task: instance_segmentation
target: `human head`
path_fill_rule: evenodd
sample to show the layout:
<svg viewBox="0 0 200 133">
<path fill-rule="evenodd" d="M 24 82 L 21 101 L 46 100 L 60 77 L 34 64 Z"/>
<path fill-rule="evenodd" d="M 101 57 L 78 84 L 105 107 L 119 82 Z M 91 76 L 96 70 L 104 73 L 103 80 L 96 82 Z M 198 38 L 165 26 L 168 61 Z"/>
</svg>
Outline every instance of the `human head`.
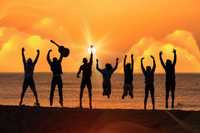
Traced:
<svg viewBox="0 0 200 133">
<path fill-rule="evenodd" d="M 151 70 L 151 66 L 147 66 L 146 68 L 147 72 L 150 72 Z"/>
<path fill-rule="evenodd" d="M 87 58 L 83 58 L 83 62 L 85 65 L 88 61 Z"/>
<path fill-rule="evenodd" d="M 166 61 L 166 66 L 169 67 L 172 65 L 172 61 L 168 59 Z"/>
<path fill-rule="evenodd" d="M 29 63 L 27 64 L 32 64 L 32 59 L 30 58 L 28 58 L 27 62 Z"/>
<path fill-rule="evenodd" d="M 105 68 L 109 70 L 112 70 L 112 65 L 108 63 L 106 65 L 105 63 Z"/>
</svg>

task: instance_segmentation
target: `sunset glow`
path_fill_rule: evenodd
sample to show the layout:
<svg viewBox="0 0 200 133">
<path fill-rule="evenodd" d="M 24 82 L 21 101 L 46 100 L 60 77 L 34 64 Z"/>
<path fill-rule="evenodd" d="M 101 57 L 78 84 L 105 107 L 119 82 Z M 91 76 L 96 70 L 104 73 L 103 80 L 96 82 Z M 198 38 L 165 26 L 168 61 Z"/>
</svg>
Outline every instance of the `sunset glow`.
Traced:
<svg viewBox="0 0 200 133">
<path fill-rule="evenodd" d="M 89 55 L 91 53 L 96 54 L 96 47 L 95 49 L 94 44 L 90 44 L 88 50 Z"/>
<path fill-rule="evenodd" d="M 0 17 L 0 61 L 5 63 L 0 63 L 0 72 L 23 72 L 23 67 L 21 57 L 21 48 L 25 47 L 27 56 L 34 58 L 36 54 L 36 49 L 41 49 L 41 54 L 36 69 L 37 72 L 45 72 L 49 71 L 46 60 L 46 56 L 48 49 L 53 49 L 52 56 L 58 56 L 58 52 L 56 47 L 48 42 L 52 39 L 61 43 L 71 50 L 70 56 L 63 61 L 63 71 L 68 72 L 76 72 L 80 64 L 83 57 L 88 56 L 88 52 L 87 48 L 90 43 L 95 43 L 96 55 L 103 63 L 112 62 L 114 58 L 119 57 L 121 63 L 125 54 L 129 54 L 133 53 L 136 61 L 136 68 L 135 72 L 141 72 L 138 62 L 143 55 L 146 59 L 146 64 L 151 63 L 150 55 L 155 55 L 157 63 L 159 63 L 158 56 L 160 50 L 163 50 L 163 57 L 173 59 L 172 54 L 173 47 L 177 49 L 178 57 L 177 72 L 200 72 L 200 61 L 199 44 L 200 38 L 199 26 L 200 17 L 196 14 L 200 14 L 199 1 L 177 0 L 156 0 L 152 1 L 146 0 L 136 0 L 132 1 L 128 0 L 119 1 L 105 0 L 98 1 L 84 0 L 76 1 L 60 0 L 56 1 L 38 0 L 29 0 L 28 2 L 24 0 L 11 0 L 13 1 L 2 0 L 0 6 L 1 10 Z M 163 72 L 162 68 L 159 64 L 156 72 Z M 122 65 L 119 66 L 118 72 L 122 71 Z"/>
</svg>

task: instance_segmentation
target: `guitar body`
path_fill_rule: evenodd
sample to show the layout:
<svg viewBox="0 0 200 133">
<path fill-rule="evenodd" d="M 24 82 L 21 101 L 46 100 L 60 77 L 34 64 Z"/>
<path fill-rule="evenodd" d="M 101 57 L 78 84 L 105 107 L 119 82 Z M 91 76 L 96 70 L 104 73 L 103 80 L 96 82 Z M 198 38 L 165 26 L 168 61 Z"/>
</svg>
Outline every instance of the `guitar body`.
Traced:
<svg viewBox="0 0 200 133">
<path fill-rule="evenodd" d="M 64 47 L 65 46 L 59 46 L 58 49 L 59 53 L 64 57 L 67 57 L 69 55 L 70 51 L 69 49 Z"/>
<path fill-rule="evenodd" d="M 59 54 L 60 53 L 63 57 L 67 57 L 70 53 L 70 50 L 69 49 L 64 47 L 65 46 L 61 46 L 54 41 L 52 40 L 49 41 L 54 44 L 58 47 Z"/>
</svg>

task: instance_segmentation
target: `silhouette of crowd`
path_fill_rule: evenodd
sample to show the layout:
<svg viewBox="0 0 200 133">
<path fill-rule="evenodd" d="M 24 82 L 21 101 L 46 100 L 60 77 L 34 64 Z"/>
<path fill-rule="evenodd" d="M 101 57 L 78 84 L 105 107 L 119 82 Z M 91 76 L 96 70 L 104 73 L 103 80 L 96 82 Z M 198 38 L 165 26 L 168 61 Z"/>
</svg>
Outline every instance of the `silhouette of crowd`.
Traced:
<svg viewBox="0 0 200 133">
<path fill-rule="evenodd" d="M 52 77 L 50 91 L 49 102 L 51 107 L 53 105 L 53 101 L 54 93 L 56 86 L 58 87 L 59 97 L 59 102 L 62 108 L 63 106 L 63 93 L 62 89 L 63 89 L 62 75 L 63 73 L 62 68 L 62 64 L 63 58 L 68 57 L 70 50 L 62 46 L 61 46 L 52 40 L 50 41 L 55 44 L 58 48 L 60 54 L 60 58 L 54 57 L 51 61 L 50 54 L 53 51 L 50 49 L 47 54 L 47 61 L 49 65 L 52 72 Z M 34 61 L 30 58 L 26 59 L 25 56 L 25 50 L 26 49 L 22 48 L 22 56 L 24 67 L 24 79 L 19 106 L 22 106 L 23 99 L 26 91 L 29 85 L 36 99 L 35 106 L 40 106 L 38 98 L 35 84 L 34 79 L 34 69 L 37 62 L 40 54 L 40 50 L 37 50 L 37 55 Z M 175 80 L 175 68 L 177 57 L 176 53 L 176 49 L 173 50 L 174 56 L 174 61 L 167 59 L 165 64 L 162 57 L 163 52 L 161 51 L 159 55 L 161 64 L 166 72 L 165 84 L 166 94 L 165 102 L 165 107 L 168 108 L 168 104 L 169 94 L 171 92 L 172 103 L 171 104 L 171 108 L 174 108 L 175 92 L 176 81 Z M 82 101 L 84 89 L 86 86 L 88 90 L 89 100 L 89 106 L 92 110 L 92 84 L 91 80 L 92 74 L 93 56 L 93 52 L 91 50 L 89 62 L 85 56 L 82 61 L 84 63 L 80 67 L 77 74 L 77 78 L 79 78 L 82 71 L 82 76 L 80 88 L 80 107 L 82 110 Z M 144 97 L 144 108 L 146 111 L 147 105 L 147 101 L 150 92 L 152 103 L 152 107 L 155 111 L 155 95 L 154 78 L 156 67 L 156 62 L 154 57 L 150 56 L 153 61 L 153 66 L 149 66 L 149 65 L 145 67 L 143 63 L 144 57 L 141 58 L 141 68 L 144 75 L 144 82 L 145 86 L 144 91 L 145 96 Z M 125 55 L 124 60 L 123 66 L 124 74 L 124 79 L 122 99 L 123 99 L 127 96 L 134 97 L 134 83 L 133 85 L 134 77 L 134 57 L 132 53 L 131 58 L 131 63 L 126 63 L 127 55 Z M 118 66 L 119 58 L 116 58 L 116 63 L 114 67 L 110 63 L 106 63 L 104 68 L 100 68 L 98 59 L 96 59 L 96 69 L 102 74 L 103 80 L 102 86 L 103 90 L 103 96 L 107 96 L 107 98 L 110 98 L 112 85 L 111 84 L 111 78 L 114 72 L 117 70 Z"/>
</svg>

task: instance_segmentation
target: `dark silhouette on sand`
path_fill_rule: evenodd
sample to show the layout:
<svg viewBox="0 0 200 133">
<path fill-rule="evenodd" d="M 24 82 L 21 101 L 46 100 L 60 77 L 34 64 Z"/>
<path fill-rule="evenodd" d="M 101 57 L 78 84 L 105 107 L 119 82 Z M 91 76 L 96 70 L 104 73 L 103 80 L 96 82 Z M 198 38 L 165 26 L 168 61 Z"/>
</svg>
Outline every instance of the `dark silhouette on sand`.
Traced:
<svg viewBox="0 0 200 133">
<path fill-rule="evenodd" d="M 54 105 L 53 104 L 53 101 L 54 93 L 56 85 L 58 86 L 59 98 L 59 102 L 62 107 L 63 105 L 63 91 L 62 93 L 63 86 L 62 79 L 61 75 L 63 74 L 62 69 L 62 65 L 61 65 L 63 58 L 63 56 L 60 52 L 60 56 L 58 60 L 56 57 L 53 57 L 53 62 L 50 58 L 50 54 L 52 51 L 53 50 L 49 50 L 47 56 L 47 60 L 51 69 L 51 70 L 53 74 L 52 80 L 51 83 L 50 98 L 49 96 L 50 102 L 50 106 Z"/>
<path fill-rule="evenodd" d="M 127 55 L 125 55 L 124 62 L 124 67 L 123 65 L 124 69 L 124 81 L 123 92 L 122 99 L 126 98 L 124 97 L 128 95 L 132 98 L 133 98 L 133 89 L 134 87 L 132 81 L 133 83 L 133 74 L 134 64 L 133 53 L 131 56 L 131 63 L 128 63 L 126 64 Z"/>
<path fill-rule="evenodd" d="M 35 104 L 36 106 L 40 106 L 38 98 L 36 89 L 34 80 L 33 76 L 34 72 L 34 69 L 39 57 L 40 53 L 39 49 L 38 51 L 37 49 L 37 55 L 34 61 L 33 62 L 31 58 L 28 58 L 28 60 L 26 60 L 24 52 L 26 51 L 24 50 L 26 49 L 22 48 L 22 56 L 24 67 L 24 78 L 22 90 L 21 97 L 19 105 L 20 106 L 22 105 L 23 99 L 26 91 L 29 86 L 30 86 L 31 90 L 32 90 L 36 100 Z"/>
<path fill-rule="evenodd" d="M 104 69 L 100 69 L 99 66 L 99 62 L 97 58 L 96 62 L 97 60 L 96 69 L 102 74 L 103 78 L 103 96 L 108 96 L 106 97 L 110 98 L 111 92 L 111 79 L 112 75 L 116 70 L 118 66 L 118 59 L 119 61 L 118 57 L 116 60 L 116 64 L 114 68 L 113 68 L 111 64 L 107 63 L 106 65 L 105 63 L 105 67 Z"/>
<path fill-rule="evenodd" d="M 171 107 L 174 108 L 175 92 L 176 81 L 175 80 L 175 67 L 177 59 L 176 50 L 176 49 L 173 50 L 174 56 L 174 61 L 172 62 L 171 60 L 167 59 L 165 64 L 162 58 L 162 54 L 163 54 L 161 50 L 160 55 L 160 60 L 163 67 L 166 73 L 166 80 L 165 84 L 166 90 L 166 108 L 168 108 L 168 104 L 169 94 L 171 90 L 171 94 L 172 102 Z"/>
<path fill-rule="evenodd" d="M 154 92 L 154 88 L 155 90 L 154 85 L 154 74 L 156 67 L 156 65 L 155 60 L 153 56 L 150 57 L 153 59 L 153 65 L 152 69 L 151 66 L 147 66 L 146 69 L 146 71 L 143 64 L 144 57 L 142 58 L 141 59 L 141 66 L 143 73 L 145 77 L 145 91 L 144 106 L 145 111 L 146 109 L 147 101 L 149 93 L 150 91 L 152 101 L 153 109 L 154 111 L 155 109 L 155 105 Z"/>
<path fill-rule="evenodd" d="M 91 81 L 92 71 L 93 57 L 93 53 L 91 52 L 89 63 L 87 59 L 88 58 L 83 58 L 83 65 L 81 65 L 77 74 L 77 78 L 79 78 L 80 73 L 82 72 L 82 79 L 80 89 L 80 107 L 82 110 L 82 100 L 84 88 L 87 86 L 88 90 L 89 100 L 89 105 L 91 110 L 92 108 L 92 85 Z"/>
</svg>

